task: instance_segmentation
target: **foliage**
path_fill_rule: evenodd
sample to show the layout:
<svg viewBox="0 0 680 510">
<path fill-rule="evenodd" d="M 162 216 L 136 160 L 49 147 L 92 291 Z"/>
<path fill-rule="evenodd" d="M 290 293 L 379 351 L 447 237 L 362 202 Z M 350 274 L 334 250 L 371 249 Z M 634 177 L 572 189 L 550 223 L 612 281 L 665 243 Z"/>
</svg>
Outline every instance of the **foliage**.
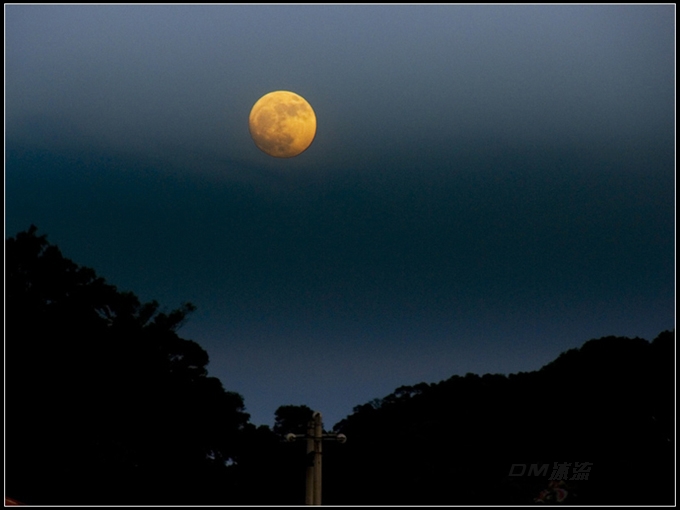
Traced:
<svg viewBox="0 0 680 510">
<path fill-rule="evenodd" d="M 225 468 L 225 462 L 234 457 L 237 437 L 248 420 L 241 395 L 225 391 L 218 379 L 207 376 L 208 354 L 195 342 L 181 338 L 176 332 L 195 307 L 189 303 L 169 312 L 160 312 L 158 302 L 141 303 L 132 292 L 120 292 L 93 271 L 66 258 L 33 227 L 6 240 L 6 459 L 8 492 L 28 504 L 101 504 L 196 501 L 213 495 L 188 493 L 200 486 L 188 482 L 201 476 L 205 482 Z"/>
<path fill-rule="evenodd" d="M 285 433 L 302 434 L 313 410 L 304 405 L 283 405 L 276 410 L 274 430 L 249 424 L 241 395 L 224 390 L 219 380 L 207 376 L 208 355 L 199 345 L 176 334 L 194 307 L 188 303 L 170 312 L 160 311 L 158 302 L 141 303 L 133 293 L 119 291 L 89 269 L 71 262 L 33 228 L 6 240 L 6 494 L 28 504 L 235 504 L 302 505 L 307 461 L 305 441 L 285 442 Z M 391 394 L 358 406 L 333 429 L 348 436 L 347 444 L 323 443 L 323 502 L 329 505 L 411 505 L 528 504 L 576 497 L 579 504 L 672 504 L 674 500 L 675 331 L 664 331 L 651 342 L 639 338 L 607 337 L 586 342 L 580 349 L 570 349 L 536 372 L 455 376 L 437 383 L 401 386 Z M 542 476 L 510 476 L 512 464 L 552 465 L 567 462 L 592 463 L 590 478 L 556 484 Z"/>
<path fill-rule="evenodd" d="M 328 504 L 432 505 L 467 504 L 531 504 L 548 484 L 547 477 L 509 476 L 513 464 L 593 463 L 590 479 L 569 482 L 580 504 L 669 504 L 673 503 L 674 359 L 675 333 L 663 331 L 652 343 L 639 338 L 607 337 L 587 342 L 579 349 L 569 350 L 536 372 L 455 376 L 438 383 L 402 386 L 386 397 L 355 407 L 353 414 L 338 423 L 333 429 L 347 435 L 349 442 L 336 452 L 335 467 L 324 479 L 324 502 Z"/>
<path fill-rule="evenodd" d="M 275 422 L 273 431 L 282 436 L 288 433 L 301 434 L 306 434 L 308 422 L 312 419 L 313 410 L 305 405 L 295 406 L 297 405 L 285 405 L 279 407 L 275 412 Z"/>
</svg>

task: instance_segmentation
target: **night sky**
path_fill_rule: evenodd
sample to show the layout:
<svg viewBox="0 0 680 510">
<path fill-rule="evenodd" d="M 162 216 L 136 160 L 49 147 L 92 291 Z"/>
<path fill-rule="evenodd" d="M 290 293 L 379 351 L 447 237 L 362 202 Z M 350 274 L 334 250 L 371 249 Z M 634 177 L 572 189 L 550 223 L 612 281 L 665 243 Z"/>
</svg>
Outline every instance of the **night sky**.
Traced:
<svg viewBox="0 0 680 510">
<path fill-rule="evenodd" d="M 359 405 L 406 385 L 439 381 L 454 375 L 535 371 L 564 351 L 608 334 L 650 339 L 675 325 L 675 6 L 101 6 L 5 5 L 5 237 L 13 236 L 33 224 L 76 263 L 93 268 L 110 283 L 170 310 L 189 300 L 198 307 L 178 334 L 199 343 L 210 354 L 209 374 L 243 396 L 253 423 L 273 425 L 276 407 L 303 404 L 322 412 L 327 429 Z M 262 94 L 287 89 L 303 96 L 315 110 L 318 126 L 313 145 L 297 158 L 277 159 L 260 152 L 249 135 L 248 114 Z"/>
</svg>

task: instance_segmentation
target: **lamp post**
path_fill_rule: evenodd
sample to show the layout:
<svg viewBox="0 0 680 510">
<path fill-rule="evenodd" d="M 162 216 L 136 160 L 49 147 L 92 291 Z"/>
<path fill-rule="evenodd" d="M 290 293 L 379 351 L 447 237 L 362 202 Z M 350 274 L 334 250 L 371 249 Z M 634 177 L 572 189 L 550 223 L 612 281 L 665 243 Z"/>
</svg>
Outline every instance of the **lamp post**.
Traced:
<svg viewBox="0 0 680 510">
<path fill-rule="evenodd" d="M 322 441 L 332 439 L 342 443 L 346 442 L 346 436 L 343 434 L 323 434 L 322 416 L 320 412 L 314 412 L 312 418 L 307 425 L 307 434 L 296 434 L 290 433 L 285 436 L 287 441 L 291 442 L 303 438 L 307 440 L 307 454 L 309 462 L 307 467 L 306 476 L 306 492 L 305 505 L 321 505 L 322 469 Z"/>
</svg>

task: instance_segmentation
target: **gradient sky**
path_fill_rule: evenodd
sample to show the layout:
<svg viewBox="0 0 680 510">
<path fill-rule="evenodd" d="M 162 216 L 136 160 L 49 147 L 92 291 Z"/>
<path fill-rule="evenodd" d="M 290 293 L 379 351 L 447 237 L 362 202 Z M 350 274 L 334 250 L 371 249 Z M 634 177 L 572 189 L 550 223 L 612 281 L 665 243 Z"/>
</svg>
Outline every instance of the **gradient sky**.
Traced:
<svg viewBox="0 0 680 510">
<path fill-rule="evenodd" d="M 5 5 L 5 236 L 11 236 L 33 224 L 76 263 L 93 268 L 110 283 L 171 309 L 189 300 L 199 308 L 178 333 L 203 345 L 210 355 L 209 373 L 243 396 L 253 423 L 272 425 L 277 406 L 302 403 L 322 412 L 328 428 L 366 401 L 387 395 L 400 385 L 439 381 L 455 374 L 535 371 L 563 351 L 608 334 L 651 339 L 675 323 L 675 6 L 102 6 Z M 275 159 L 259 151 L 249 136 L 248 115 L 255 101 L 272 90 L 290 90 L 303 96 L 317 112 L 318 130 L 310 149 L 294 159 Z"/>
</svg>

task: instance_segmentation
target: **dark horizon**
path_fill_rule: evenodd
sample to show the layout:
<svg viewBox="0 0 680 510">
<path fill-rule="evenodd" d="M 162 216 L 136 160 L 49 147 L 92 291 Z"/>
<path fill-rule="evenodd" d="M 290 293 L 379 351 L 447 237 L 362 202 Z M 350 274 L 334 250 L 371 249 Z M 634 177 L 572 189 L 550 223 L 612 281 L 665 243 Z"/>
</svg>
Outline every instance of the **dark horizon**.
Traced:
<svg viewBox="0 0 680 510">
<path fill-rule="evenodd" d="M 316 422 L 315 436 L 323 442 L 323 490 L 314 490 L 316 504 L 526 504 L 555 501 L 570 504 L 668 504 L 674 500 L 674 407 L 675 331 L 662 331 L 650 342 L 643 339 L 610 336 L 586 342 L 579 349 L 569 349 L 537 371 L 505 375 L 456 375 L 434 384 L 399 385 L 391 394 L 354 406 L 352 413 L 324 433 L 320 416 L 308 406 L 280 405 L 273 428 L 252 424 L 241 395 L 225 390 L 220 380 L 207 374 L 208 354 L 200 345 L 177 334 L 194 305 L 168 310 L 156 302 L 142 303 L 134 293 L 122 292 L 105 282 L 95 271 L 72 262 L 33 227 L 6 240 L 6 376 L 7 494 L 24 504 L 115 505 L 302 504 L 309 462 L 320 467 L 321 455 L 306 455 L 305 431 Z M 530 465 L 528 476 L 514 468 Z"/>
</svg>

